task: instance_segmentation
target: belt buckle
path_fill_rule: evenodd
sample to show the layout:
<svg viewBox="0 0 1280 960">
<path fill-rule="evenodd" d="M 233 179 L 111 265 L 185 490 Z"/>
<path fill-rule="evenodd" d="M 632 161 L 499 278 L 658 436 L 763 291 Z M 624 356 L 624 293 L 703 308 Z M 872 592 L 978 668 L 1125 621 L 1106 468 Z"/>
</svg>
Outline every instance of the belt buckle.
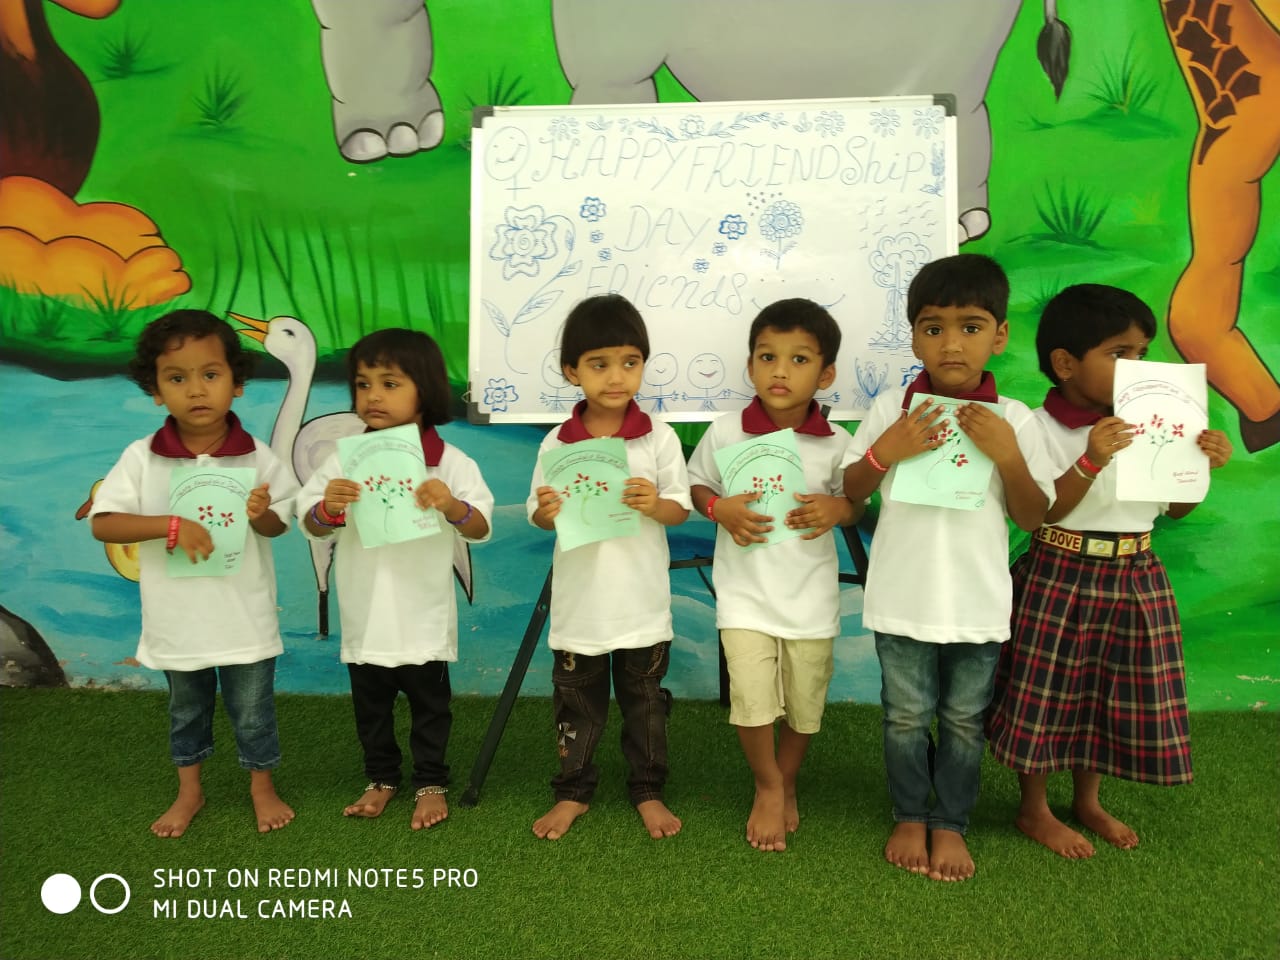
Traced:
<svg viewBox="0 0 1280 960">
<path fill-rule="evenodd" d="M 1117 555 L 1122 557 L 1132 555 L 1136 553 L 1138 549 L 1138 538 L 1126 537 L 1118 540 L 1116 549 Z"/>
<path fill-rule="evenodd" d="M 1089 556 L 1110 559 L 1114 557 L 1116 552 L 1116 544 L 1110 540 L 1089 537 L 1085 539 L 1085 554 Z"/>
</svg>

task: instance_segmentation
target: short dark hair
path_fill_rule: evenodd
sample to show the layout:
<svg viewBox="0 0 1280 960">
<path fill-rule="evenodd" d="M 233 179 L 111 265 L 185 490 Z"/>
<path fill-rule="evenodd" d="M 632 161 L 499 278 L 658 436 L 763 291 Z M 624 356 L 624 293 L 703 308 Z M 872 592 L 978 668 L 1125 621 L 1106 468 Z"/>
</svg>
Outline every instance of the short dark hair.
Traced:
<svg viewBox="0 0 1280 960">
<path fill-rule="evenodd" d="M 356 401 L 355 383 L 359 365 L 374 366 L 396 366 L 413 382 L 418 392 L 419 408 L 425 424 L 438 425 L 450 422 L 452 397 L 443 355 L 436 341 L 426 333 L 405 328 L 384 328 L 364 336 L 351 347 L 347 355 L 348 382 L 354 409 Z"/>
<path fill-rule="evenodd" d="M 962 253 L 934 260 L 921 267 L 910 282 L 907 299 L 907 315 L 912 328 L 925 307 L 975 306 L 987 311 L 999 322 L 1006 321 L 1009 296 L 1009 281 L 1004 271 L 993 258 L 980 254 Z"/>
<path fill-rule="evenodd" d="M 793 298 L 777 301 L 763 308 L 752 323 L 749 334 L 749 351 L 753 353 L 760 333 L 768 327 L 783 332 L 800 329 L 810 334 L 817 340 L 824 368 L 834 363 L 841 343 L 842 333 L 835 320 L 825 308 L 811 300 L 804 298 Z"/>
<path fill-rule="evenodd" d="M 1066 288 L 1053 297 L 1043 308 L 1036 335 L 1036 347 L 1040 369 L 1056 386 L 1059 382 L 1052 365 L 1052 352 L 1057 349 L 1064 349 L 1077 359 L 1109 338 L 1122 334 L 1135 324 L 1150 341 L 1156 334 L 1157 322 L 1153 312 L 1147 304 L 1134 294 L 1121 288 L 1100 284 L 1077 284 Z"/>
<path fill-rule="evenodd" d="M 227 321 L 205 310 L 195 309 L 177 309 L 169 312 L 148 323 L 137 338 L 134 357 L 128 362 L 128 375 L 147 395 L 155 395 L 158 389 L 156 364 L 159 357 L 170 349 L 178 348 L 189 339 L 201 339 L 211 336 L 217 337 L 223 344 L 227 363 L 231 370 L 235 385 L 242 386 L 251 374 L 254 366 L 254 355 L 242 349 L 242 342 L 235 330 Z"/>
<path fill-rule="evenodd" d="M 631 346 L 640 350 L 643 359 L 647 361 L 650 348 L 646 325 L 640 313 L 630 301 L 618 294 L 607 294 L 590 297 L 581 301 L 570 311 L 562 330 L 560 346 L 560 363 L 575 368 L 583 355 L 592 350 L 608 347 Z"/>
</svg>

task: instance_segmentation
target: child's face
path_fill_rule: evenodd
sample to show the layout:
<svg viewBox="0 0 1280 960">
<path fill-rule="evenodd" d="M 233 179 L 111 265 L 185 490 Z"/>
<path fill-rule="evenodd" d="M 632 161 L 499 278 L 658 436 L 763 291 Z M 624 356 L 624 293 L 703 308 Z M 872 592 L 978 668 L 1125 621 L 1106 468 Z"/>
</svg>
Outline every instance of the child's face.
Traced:
<svg viewBox="0 0 1280 960">
<path fill-rule="evenodd" d="M 415 382 L 396 364 L 368 364 L 359 362 L 355 378 L 355 413 L 373 430 L 385 429 L 411 423 L 422 424 L 419 393 Z"/>
<path fill-rule="evenodd" d="M 211 435 L 225 430 L 225 420 L 234 398 L 242 395 L 243 387 L 235 383 L 222 340 L 218 336 L 211 335 L 199 338 L 189 337 L 180 342 L 175 338 L 156 360 L 156 391 L 153 395 L 156 404 L 164 406 L 175 419 L 182 435 Z"/>
<path fill-rule="evenodd" d="M 836 370 L 833 364 L 824 365 L 818 341 L 811 333 L 799 328 L 783 332 L 771 326 L 760 331 L 748 362 L 748 373 L 757 395 L 775 424 L 782 426 L 796 426 L 803 422 L 810 402 L 818 390 L 827 387 L 833 382 Z"/>
<path fill-rule="evenodd" d="M 1052 351 L 1051 359 L 1060 383 L 1060 389 L 1064 397 L 1075 406 L 1099 412 L 1108 411 L 1112 405 L 1115 364 L 1117 359 L 1141 360 L 1146 356 L 1149 340 L 1136 323 L 1123 333 L 1106 339 L 1078 359 L 1062 348 Z"/>
<path fill-rule="evenodd" d="M 920 312 L 912 327 L 912 350 L 928 372 L 936 394 L 947 396 L 956 396 L 974 391 L 981 382 L 982 375 L 991 356 L 1002 353 L 1007 344 L 1008 332 L 1007 322 L 998 321 L 988 310 L 973 305 L 945 306 L 927 305 Z"/>
<path fill-rule="evenodd" d="M 612 412 L 624 410 L 641 386 L 645 361 L 640 350 L 633 346 L 615 346 L 589 350 L 582 354 L 576 365 L 563 364 L 563 372 L 568 382 L 581 388 L 589 406 L 595 410 Z"/>
</svg>

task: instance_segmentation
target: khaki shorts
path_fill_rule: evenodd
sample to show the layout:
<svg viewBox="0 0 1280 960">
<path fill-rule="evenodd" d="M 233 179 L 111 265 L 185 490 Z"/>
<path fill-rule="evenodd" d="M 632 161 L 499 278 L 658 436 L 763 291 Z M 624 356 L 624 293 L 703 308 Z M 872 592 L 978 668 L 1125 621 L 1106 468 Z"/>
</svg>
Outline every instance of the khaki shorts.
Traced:
<svg viewBox="0 0 1280 960">
<path fill-rule="evenodd" d="M 783 639 L 746 629 L 723 629 L 721 634 L 730 680 L 730 724 L 746 727 L 769 725 L 784 715 L 788 726 L 797 733 L 811 734 L 819 731 L 829 684 L 833 669 L 833 638 L 817 639 Z"/>
</svg>

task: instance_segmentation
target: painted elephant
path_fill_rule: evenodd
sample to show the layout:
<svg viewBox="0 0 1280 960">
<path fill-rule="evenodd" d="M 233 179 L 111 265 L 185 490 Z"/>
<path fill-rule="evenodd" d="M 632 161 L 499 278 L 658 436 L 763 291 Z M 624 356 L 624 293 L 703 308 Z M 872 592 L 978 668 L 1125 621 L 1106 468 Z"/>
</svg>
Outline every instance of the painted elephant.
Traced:
<svg viewBox="0 0 1280 960">
<path fill-rule="evenodd" d="M 371 162 L 389 155 L 405 156 L 437 146 L 443 138 L 444 120 L 439 95 L 429 77 L 435 56 L 429 16 L 422 0 L 311 0 L 322 29 L 321 46 L 324 69 L 332 96 L 335 136 L 343 157 L 355 163 Z"/>
<path fill-rule="evenodd" d="M 575 103 L 639 103 L 657 100 L 653 74 L 664 65 L 699 100 L 749 100 L 949 93 L 956 96 L 958 120 L 961 242 L 981 236 L 990 227 L 986 188 L 990 159 L 990 129 L 984 98 L 993 67 L 1018 12 L 1021 0 L 791 0 L 785 4 L 769 0 L 553 0 L 554 30 L 559 57 Z M 1046 27 L 1038 44 L 1041 62 L 1059 92 L 1069 50 L 1069 32 L 1057 18 L 1055 0 L 1045 0 Z"/>
</svg>

